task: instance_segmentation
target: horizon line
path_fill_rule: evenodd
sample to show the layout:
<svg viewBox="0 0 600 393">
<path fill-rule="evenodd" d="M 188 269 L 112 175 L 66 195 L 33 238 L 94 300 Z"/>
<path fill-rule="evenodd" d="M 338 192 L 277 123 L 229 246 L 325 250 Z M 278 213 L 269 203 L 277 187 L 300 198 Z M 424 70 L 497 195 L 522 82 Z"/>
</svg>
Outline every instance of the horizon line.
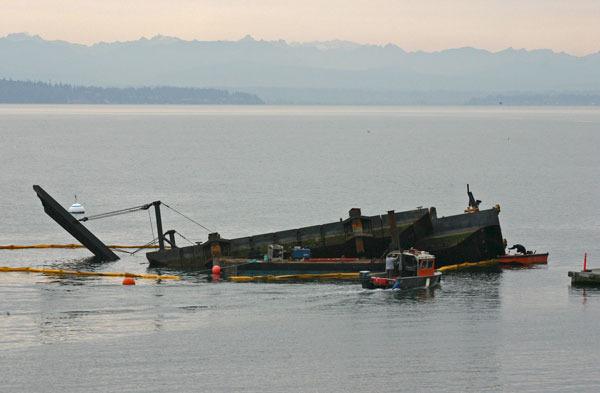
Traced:
<svg viewBox="0 0 600 393">
<path fill-rule="evenodd" d="M 408 54 L 434 54 L 452 50 L 469 49 L 486 52 L 490 54 L 496 54 L 510 50 L 515 51 L 535 52 L 542 51 L 549 51 L 557 55 L 565 55 L 578 58 L 583 58 L 594 55 L 600 54 L 600 48 L 599 50 L 580 55 L 574 54 L 563 50 L 557 51 L 551 48 L 539 48 L 529 49 L 522 47 L 521 48 L 510 46 L 498 50 L 494 50 L 472 46 L 459 46 L 430 51 L 424 50 L 416 50 L 410 51 L 403 48 L 395 43 L 391 42 L 383 44 L 353 41 L 335 38 L 323 40 L 303 41 L 289 41 L 282 38 L 271 40 L 261 38 L 257 39 L 249 33 L 239 39 L 203 40 L 197 38 L 187 39 L 174 36 L 165 35 L 158 33 L 150 37 L 142 36 L 136 39 L 107 41 L 100 41 L 89 43 L 70 41 L 63 39 L 48 39 L 39 34 L 22 31 L 10 33 L 0 37 L 0 40 L 15 37 L 26 37 L 30 39 L 37 39 L 47 42 L 58 42 L 83 46 L 90 48 L 97 45 L 108 44 L 115 44 L 132 43 L 142 41 L 150 41 L 160 39 L 169 39 L 187 43 L 202 42 L 209 43 L 226 42 L 233 43 L 246 42 L 269 43 L 281 43 L 291 46 L 312 45 L 316 47 L 320 44 L 337 43 L 343 43 L 357 46 L 358 47 L 376 47 L 380 48 L 393 47 Z M 317 48 L 324 50 L 338 49 L 336 48 Z"/>
</svg>

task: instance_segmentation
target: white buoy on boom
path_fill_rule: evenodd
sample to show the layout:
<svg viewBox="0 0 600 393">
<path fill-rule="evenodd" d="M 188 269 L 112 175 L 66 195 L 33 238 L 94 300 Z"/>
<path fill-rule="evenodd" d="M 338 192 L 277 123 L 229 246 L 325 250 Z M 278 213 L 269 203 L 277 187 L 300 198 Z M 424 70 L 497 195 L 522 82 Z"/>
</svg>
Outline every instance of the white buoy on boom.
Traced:
<svg viewBox="0 0 600 393">
<path fill-rule="evenodd" d="M 84 206 L 77 202 L 77 197 L 75 194 L 75 203 L 70 206 L 68 210 L 69 213 L 74 214 L 85 214 L 85 211 Z"/>
</svg>

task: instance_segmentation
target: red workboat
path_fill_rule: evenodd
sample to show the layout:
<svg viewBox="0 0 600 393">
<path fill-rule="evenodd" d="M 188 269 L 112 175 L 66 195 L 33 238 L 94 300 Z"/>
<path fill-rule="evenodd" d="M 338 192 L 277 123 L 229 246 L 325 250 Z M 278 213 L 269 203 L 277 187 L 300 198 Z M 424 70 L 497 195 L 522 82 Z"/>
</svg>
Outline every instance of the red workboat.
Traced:
<svg viewBox="0 0 600 393">
<path fill-rule="evenodd" d="M 411 249 L 407 251 L 393 251 L 387 254 L 387 257 L 391 257 L 395 260 L 392 279 L 387 276 L 387 272 L 377 273 L 372 273 L 368 271 L 361 271 L 359 276 L 363 288 L 368 289 L 389 289 L 402 290 L 427 289 L 435 287 L 439 285 L 441 279 L 442 273 L 435 270 L 435 257 L 427 252 Z"/>
<path fill-rule="evenodd" d="M 539 254 L 535 253 L 529 254 L 509 254 L 497 257 L 497 261 L 501 267 L 528 266 L 530 265 L 547 264 L 548 257 L 548 253 Z"/>
</svg>

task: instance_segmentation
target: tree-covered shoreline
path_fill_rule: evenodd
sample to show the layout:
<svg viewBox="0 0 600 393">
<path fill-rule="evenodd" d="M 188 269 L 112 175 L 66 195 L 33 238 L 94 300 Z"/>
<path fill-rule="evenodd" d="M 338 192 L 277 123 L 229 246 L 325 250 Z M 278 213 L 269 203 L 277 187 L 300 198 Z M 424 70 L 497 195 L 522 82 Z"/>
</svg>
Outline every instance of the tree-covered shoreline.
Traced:
<svg viewBox="0 0 600 393">
<path fill-rule="evenodd" d="M 208 88 L 187 88 L 166 86 L 148 87 L 129 87 L 125 88 L 107 87 L 81 86 L 59 83 L 49 83 L 37 81 L 17 81 L 9 79 L 0 79 L 0 103 L 9 104 L 136 104 L 189 105 L 257 105 L 265 103 L 257 96 L 252 94 Z"/>
</svg>

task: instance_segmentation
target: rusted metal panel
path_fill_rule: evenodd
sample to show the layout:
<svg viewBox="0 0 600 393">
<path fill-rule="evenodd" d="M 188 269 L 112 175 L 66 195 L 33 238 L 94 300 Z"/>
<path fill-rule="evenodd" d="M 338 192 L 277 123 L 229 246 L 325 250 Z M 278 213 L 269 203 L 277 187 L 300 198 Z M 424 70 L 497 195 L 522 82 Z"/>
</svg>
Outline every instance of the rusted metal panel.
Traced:
<svg viewBox="0 0 600 393">
<path fill-rule="evenodd" d="M 45 212 L 56 222 L 61 226 L 96 256 L 99 260 L 106 261 L 114 261 L 120 258 L 85 227 L 66 210 L 44 190 L 38 185 L 34 185 L 33 188 L 42 203 Z"/>
</svg>

